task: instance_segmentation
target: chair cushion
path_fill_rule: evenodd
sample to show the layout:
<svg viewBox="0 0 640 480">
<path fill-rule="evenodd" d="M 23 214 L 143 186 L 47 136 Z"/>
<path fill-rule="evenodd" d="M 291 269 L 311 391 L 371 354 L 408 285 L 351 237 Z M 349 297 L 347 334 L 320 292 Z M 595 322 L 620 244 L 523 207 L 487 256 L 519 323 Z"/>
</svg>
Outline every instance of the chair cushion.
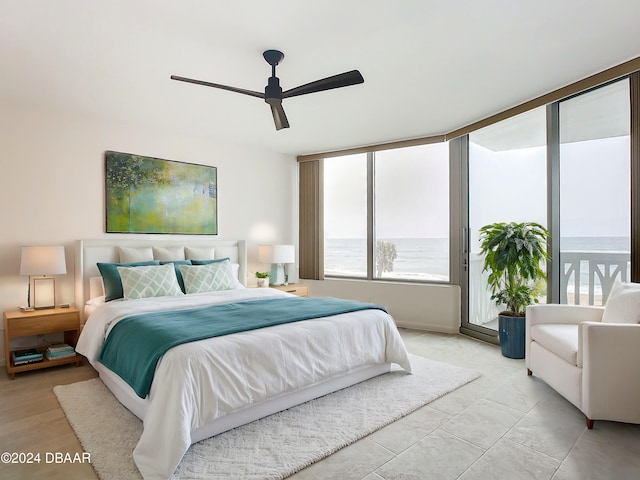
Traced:
<svg viewBox="0 0 640 480">
<path fill-rule="evenodd" d="M 578 331 L 579 325 L 573 324 L 539 324 L 531 327 L 530 331 L 531 339 L 572 365 L 577 366 L 578 336 Z"/>
<path fill-rule="evenodd" d="M 616 281 L 607 300 L 603 314 L 602 323 L 640 323 L 640 283 L 623 283 Z"/>
</svg>

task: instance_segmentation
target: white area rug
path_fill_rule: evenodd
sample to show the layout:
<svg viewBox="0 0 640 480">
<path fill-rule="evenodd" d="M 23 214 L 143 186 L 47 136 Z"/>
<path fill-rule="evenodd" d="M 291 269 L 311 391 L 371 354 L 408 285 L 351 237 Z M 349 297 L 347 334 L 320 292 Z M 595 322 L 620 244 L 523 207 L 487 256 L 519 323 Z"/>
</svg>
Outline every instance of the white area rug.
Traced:
<svg viewBox="0 0 640 480">
<path fill-rule="evenodd" d="M 358 440 L 424 405 L 480 376 L 477 372 L 425 359 L 421 357 L 411 356 L 414 375 L 397 370 L 224 433 L 191 446 L 172 478 L 177 479 L 237 480 L 258 479 L 282 479 Z M 118 402 L 98 378 L 74 384 L 54 387 L 54 391 L 85 452 L 89 452 L 94 468 L 102 480 L 125 480 L 141 478 L 132 458 L 132 452 L 142 432 L 142 422 Z"/>
</svg>

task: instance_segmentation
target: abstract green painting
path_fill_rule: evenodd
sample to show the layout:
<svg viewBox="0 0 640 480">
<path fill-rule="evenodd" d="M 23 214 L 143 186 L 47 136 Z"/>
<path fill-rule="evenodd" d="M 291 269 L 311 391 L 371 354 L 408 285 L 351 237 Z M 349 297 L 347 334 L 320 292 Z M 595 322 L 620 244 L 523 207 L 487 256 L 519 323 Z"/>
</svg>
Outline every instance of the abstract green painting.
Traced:
<svg viewBox="0 0 640 480">
<path fill-rule="evenodd" d="M 217 235 L 217 169 L 214 167 L 160 159 L 125 153 L 106 151 L 105 156 L 106 228 L 107 233 L 156 233 Z"/>
</svg>

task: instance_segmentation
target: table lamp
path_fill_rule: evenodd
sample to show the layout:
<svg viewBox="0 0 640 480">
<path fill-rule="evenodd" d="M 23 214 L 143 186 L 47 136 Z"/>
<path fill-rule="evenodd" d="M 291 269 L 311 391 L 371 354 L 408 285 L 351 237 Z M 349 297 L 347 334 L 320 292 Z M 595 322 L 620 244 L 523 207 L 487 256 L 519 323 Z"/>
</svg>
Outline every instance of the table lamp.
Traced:
<svg viewBox="0 0 640 480">
<path fill-rule="evenodd" d="M 295 245 L 260 245 L 258 254 L 260 263 L 268 263 L 272 264 L 270 276 L 270 283 L 273 285 L 288 285 L 288 275 L 286 271 L 286 264 L 293 263 L 295 262 Z"/>
<path fill-rule="evenodd" d="M 29 284 L 26 310 L 55 308 L 55 279 L 46 275 L 66 274 L 66 263 L 64 250 L 64 246 L 22 246 L 20 274 L 29 276 Z M 33 280 L 33 306 L 31 303 L 31 276 L 39 276 Z"/>
</svg>

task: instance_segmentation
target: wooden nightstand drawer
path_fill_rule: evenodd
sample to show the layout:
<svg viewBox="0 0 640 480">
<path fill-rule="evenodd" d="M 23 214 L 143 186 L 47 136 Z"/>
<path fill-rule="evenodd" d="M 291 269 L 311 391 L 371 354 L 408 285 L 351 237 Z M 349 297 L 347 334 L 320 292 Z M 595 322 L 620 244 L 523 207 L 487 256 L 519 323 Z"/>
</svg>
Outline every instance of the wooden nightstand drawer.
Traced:
<svg viewBox="0 0 640 480">
<path fill-rule="evenodd" d="M 302 297 L 308 297 L 308 287 L 303 285 L 295 284 L 289 284 L 291 285 L 271 286 L 269 288 L 274 288 L 294 295 Z"/>
<path fill-rule="evenodd" d="M 44 317 L 37 314 L 34 316 L 24 316 L 20 318 L 13 318 L 7 317 L 7 330 L 10 331 L 12 337 L 19 336 L 27 336 L 50 333 L 68 330 L 75 330 L 79 328 L 79 318 L 77 313 L 66 313 L 64 314 L 58 314 L 48 315 Z"/>
</svg>

